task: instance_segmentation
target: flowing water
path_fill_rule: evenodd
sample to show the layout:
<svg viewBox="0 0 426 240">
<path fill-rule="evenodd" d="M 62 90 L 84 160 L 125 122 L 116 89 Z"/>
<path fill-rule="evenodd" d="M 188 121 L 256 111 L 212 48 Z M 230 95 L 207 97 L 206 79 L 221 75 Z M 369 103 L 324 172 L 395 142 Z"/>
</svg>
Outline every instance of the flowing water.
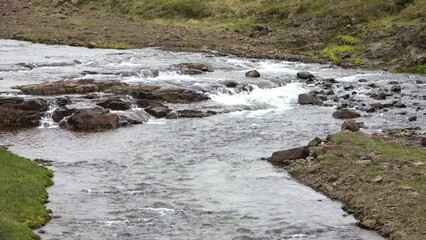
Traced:
<svg viewBox="0 0 426 240">
<path fill-rule="evenodd" d="M 50 46 L 0 39 L 0 92 L 4 95 L 18 94 L 11 86 L 75 78 L 117 79 L 130 83 L 139 82 L 167 86 L 186 87 L 207 92 L 212 100 L 194 105 L 193 107 L 219 109 L 224 113 L 201 119 L 152 119 L 147 123 L 99 133 L 76 133 L 54 127 L 47 116 L 40 128 L 14 132 L 0 132 L 0 143 L 10 146 L 11 150 L 26 157 L 52 160 L 55 185 L 49 188 L 49 202 L 46 206 L 53 211 L 53 218 L 43 229 L 42 239 L 300 239 L 382 239 L 377 234 L 357 227 L 353 216 L 347 216 L 338 203 L 296 182 L 285 171 L 260 160 L 275 151 L 305 144 L 315 136 L 324 136 L 339 129 L 341 122 L 330 117 L 334 109 L 329 107 L 297 106 L 297 95 L 309 91 L 310 87 L 295 80 L 295 74 L 300 70 L 308 70 L 323 78 L 332 77 L 343 82 L 350 82 L 362 78 L 379 82 L 393 80 L 410 82 L 425 77 L 413 75 L 393 75 L 383 72 L 371 72 L 360 70 L 345 70 L 325 65 L 263 60 L 255 60 L 218 56 L 213 53 L 178 53 L 161 51 L 156 49 L 130 50 L 91 49 L 62 46 Z M 184 62 L 202 62 L 214 66 L 216 71 L 195 76 L 181 75 L 171 69 L 171 65 Z M 379 117 L 363 118 L 371 130 L 407 124 L 401 117 Z M 221 83 L 229 80 L 248 84 L 255 89 L 251 92 L 238 92 L 222 87 Z M 257 69 L 263 76 L 258 79 L 246 79 L 243 74 L 249 69 Z"/>
</svg>

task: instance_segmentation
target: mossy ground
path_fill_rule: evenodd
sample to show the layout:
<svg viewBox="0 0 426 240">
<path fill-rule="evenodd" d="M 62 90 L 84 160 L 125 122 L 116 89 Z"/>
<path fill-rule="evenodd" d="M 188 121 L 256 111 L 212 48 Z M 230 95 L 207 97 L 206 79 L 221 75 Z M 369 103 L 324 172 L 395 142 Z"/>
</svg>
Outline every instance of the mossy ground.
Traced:
<svg viewBox="0 0 426 240">
<path fill-rule="evenodd" d="M 46 187 L 52 185 L 52 173 L 48 170 L 27 159 L 18 156 L 0 147 L 0 227 L 0 239 L 22 240 L 29 239 L 36 239 L 39 237 L 33 233 L 32 229 L 44 225 L 49 219 L 48 213 L 43 204 L 47 201 L 48 197 Z"/>
<path fill-rule="evenodd" d="M 310 149 L 318 155 L 316 159 L 309 161 L 305 160 L 295 161 L 288 166 L 289 173 L 296 178 L 331 197 L 342 201 L 347 211 L 354 214 L 360 221 L 368 219 L 374 220 L 378 223 L 373 228 L 391 239 L 418 240 L 425 239 L 426 235 L 426 150 L 419 145 L 415 147 L 394 143 L 386 142 L 379 138 L 357 133 L 341 132 L 332 136 L 330 141 L 325 145 Z M 365 162 L 360 162 L 363 158 Z"/>
</svg>

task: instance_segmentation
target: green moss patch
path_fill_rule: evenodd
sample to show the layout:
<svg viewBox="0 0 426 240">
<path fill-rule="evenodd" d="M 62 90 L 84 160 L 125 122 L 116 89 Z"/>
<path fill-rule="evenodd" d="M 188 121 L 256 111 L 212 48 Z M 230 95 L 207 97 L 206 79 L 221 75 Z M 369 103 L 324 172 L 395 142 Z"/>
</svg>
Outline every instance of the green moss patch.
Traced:
<svg viewBox="0 0 426 240">
<path fill-rule="evenodd" d="M 53 184 L 51 178 L 54 175 L 48 170 L 27 159 L 18 156 L 0 147 L 0 227 L 0 239 L 33 239 L 38 238 L 31 229 L 44 225 L 49 219 L 48 213 L 43 204 L 47 201 L 48 197 L 46 187 Z"/>
</svg>

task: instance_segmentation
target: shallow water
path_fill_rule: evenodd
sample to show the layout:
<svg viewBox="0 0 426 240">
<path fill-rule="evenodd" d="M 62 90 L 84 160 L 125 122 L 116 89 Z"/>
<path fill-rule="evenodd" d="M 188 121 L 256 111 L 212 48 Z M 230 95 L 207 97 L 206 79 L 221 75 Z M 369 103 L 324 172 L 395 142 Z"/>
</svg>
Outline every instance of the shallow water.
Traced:
<svg viewBox="0 0 426 240">
<path fill-rule="evenodd" d="M 163 52 L 155 49 L 133 50 L 119 50 L 91 49 L 61 46 L 49 46 L 9 40 L 0 40 L 0 91 L 4 94 L 17 94 L 10 86 L 72 78 L 119 79 L 130 83 L 139 82 L 170 86 L 180 86 L 207 91 L 212 100 L 194 107 L 222 109 L 225 113 L 202 119 L 180 119 L 174 120 L 152 119 L 148 123 L 99 133 L 76 133 L 56 128 L 43 128 L 14 132 L 0 132 L 0 143 L 10 146 L 11 150 L 26 157 L 52 160 L 55 186 L 50 187 L 48 208 L 52 209 L 54 217 L 43 229 L 42 239 L 299 239 L 382 239 L 377 234 L 356 227 L 354 218 L 345 214 L 338 203 L 296 182 L 286 172 L 260 160 L 275 151 L 304 144 L 316 136 L 324 136 L 339 129 L 342 121 L 331 118 L 332 108 L 297 105 L 297 95 L 308 91 L 311 87 L 297 81 L 295 75 L 298 70 L 308 70 L 321 77 L 332 77 L 344 82 L 356 81 L 360 78 L 378 81 L 398 80 L 407 82 L 426 78 L 418 75 L 392 74 L 359 70 L 345 70 L 324 65 L 262 60 L 250 60 L 231 57 L 218 57 L 213 54 Z M 184 62 L 201 62 L 211 64 L 217 69 L 213 72 L 195 76 L 180 75 L 170 69 L 170 65 Z M 400 115 L 362 117 L 370 131 L 407 124 Z M 226 79 L 251 84 L 255 89 L 252 93 L 225 91 L 217 86 Z M 244 72 L 256 68 L 263 76 L 259 79 L 245 79 Z M 141 73 L 159 69 L 159 77 L 146 76 Z M 34 63 L 34 69 L 22 67 L 17 63 Z M 425 123 L 420 119 L 412 125 Z M 132 70 L 141 74 L 129 74 Z"/>
</svg>

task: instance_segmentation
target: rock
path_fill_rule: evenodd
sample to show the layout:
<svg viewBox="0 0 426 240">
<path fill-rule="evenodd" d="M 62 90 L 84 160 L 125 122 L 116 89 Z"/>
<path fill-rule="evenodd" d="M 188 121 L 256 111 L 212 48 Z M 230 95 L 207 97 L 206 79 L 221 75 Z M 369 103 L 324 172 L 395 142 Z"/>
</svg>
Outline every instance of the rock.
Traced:
<svg viewBox="0 0 426 240">
<path fill-rule="evenodd" d="M 376 100 L 385 100 L 387 96 L 385 93 L 381 92 L 377 93 L 374 93 L 370 95 L 370 97 Z"/>
<path fill-rule="evenodd" d="M 203 93 L 200 93 L 193 90 L 178 88 L 162 88 L 164 89 L 159 89 L 152 92 L 152 94 L 154 98 L 154 100 L 161 100 L 165 101 L 169 103 L 188 103 L 209 100 L 209 97 Z"/>
<path fill-rule="evenodd" d="M 0 97 L 0 127 L 26 128 L 35 127 L 39 126 L 41 118 L 44 114 L 37 106 L 32 106 L 32 104 L 29 104 L 23 107 L 21 106 L 24 102 L 24 98 L 14 97 Z M 31 109 L 33 107 L 38 111 L 32 110 L 24 110 L 27 109 Z"/>
<path fill-rule="evenodd" d="M 152 106 L 145 108 L 145 111 L 149 114 L 157 118 L 163 118 L 167 116 L 170 111 L 171 113 L 171 111 L 167 106 L 163 105 L 164 106 Z"/>
<path fill-rule="evenodd" d="M 318 146 L 320 144 L 322 144 L 320 143 L 324 141 L 318 137 L 315 137 L 314 139 L 309 142 L 307 146 L 310 147 Z"/>
<path fill-rule="evenodd" d="M 199 63 L 183 63 L 179 64 L 176 64 L 171 66 L 172 69 L 177 69 L 180 74 L 189 75 L 194 75 L 201 74 L 205 72 L 213 72 L 214 70 L 215 69 L 211 66 L 207 64 Z"/>
<path fill-rule="evenodd" d="M 246 71 L 245 76 L 248 77 L 254 78 L 258 78 L 260 77 L 260 73 L 256 70 L 251 70 L 247 72 Z"/>
<path fill-rule="evenodd" d="M 314 94 L 310 94 L 311 93 L 307 94 L 300 94 L 298 97 L 298 103 L 302 105 L 313 104 L 315 100 L 315 98 Z"/>
<path fill-rule="evenodd" d="M 141 108 L 146 108 L 151 106 L 155 107 L 156 106 L 166 107 L 166 106 L 163 102 L 163 101 L 154 100 L 142 99 L 137 99 L 136 102 L 137 106 Z"/>
<path fill-rule="evenodd" d="M 119 119 L 118 115 L 110 113 L 109 111 L 101 107 L 92 107 L 94 108 L 76 109 L 73 115 L 69 117 L 67 122 L 74 130 L 85 131 L 92 131 L 117 128 L 119 124 Z"/>
<path fill-rule="evenodd" d="M 359 130 L 360 129 L 358 124 L 355 120 L 351 119 L 352 120 L 345 120 L 342 125 L 341 127 L 341 131 L 348 130 L 352 132 L 355 132 Z"/>
<path fill-rule="evenodd" d="M 398 102 L 394 104 L 394 107 L 399 108 L 406 108 L 407 107 L 404 103 L 400 102 Z"/>
<path fill-rule="evenodd" d="M 234 81 L 227 81 L 223 83 L 225 87 L 230 88 L 236 88 L 238 86 L 238 82 Z"/>
<path fill-rule="evenodd" d="M 54 110 L 52 114 L 52 118 L 55 122 L 59 122 L 66 117 L 71 116 L 75 111 L 75 109 L 73 108 L 69 108 L 65 106 L 61 107 L 60 107 Z"/>
<path fill-rule="evenodd" d="M 33 111 L 45 111 L 49 109 L 49 104 L 45 100 L 38 98 L 36 99 L 32 99 L 26 100 L 22 103 L 21 104 L 21 108 L 22 110 Z"/>
<path fill-rule="evenodd" d="M 355 165 L 362 166 L 367 166 L 372 164 L 372 160 L 358 160 L 354 162 Z"/>
<path fill-rule="evenodd" d="M 216 112 L 212 111 L 206 111 L 206 112 L 198 110 L 178 110 L 177 113 L 178 118 L 201 118 L 211 116 L 217 114 Z"/>
<path fill-rule="evenodd" d="M 377 224 L 375 220 L 367 219 L 365 220 L 364 220 L 357 224 L 362 228 L 367 229 L 374 229 L 376 225 Z"/>
<path fill-rule="evenodd" d="M 355 111 L 350 109 L 344 108 L 336 111 L 332 114 L 333 118 L 340 119 L 348 119 L 360 117 L 361 115 Z"/>
<path fill-rule="evenodd" d="M 374 177 L 376 178 L 371 179 L 371 182 L 374 183 L 379 183 L 383 181 L 383 176 L 379 176 L 381 175 Z"/>
<path fill-rule="evenodd" d="M 424 136 L 421 140 L 421 145 L 424 147 L 426 147 L 426 139 Z"/>
<path fill-rule="evenodd" d="M 127 110 L 131 108 L 131 102 L 127 101 L 125 101 L 121 98 L 117 96 L 115 96 L 108 99 L 102 101 L 96 104 L 99 106 L 113 110 Z"/>
<path fill-rule="evenodd" d="M 369 80 L 365 79 L 359 79 L 358 82 L 363 83 L 367 82 Z"/>
<path fill-rule="evenodd" d="M 408 121 L 412 122 L 413 121 L 417 121 L 417 116 L 410 116 L 408 119 Z"/>
<path fill-rule="evenodd" d="M 392 86 L 391 89 L 392 92 L 396 92 L 400 93 L 402 89 L 401 86 L 397 85 L 396 86 Z"/>
<path fill-rule="evenodd" d="M 375 110 L 382 109 L 383 109 L 383 104 L 381 103 L 373 103 L 369 105 L 371 106 L 370 107 L 374 108 Z"/>
<path fill-rule="evenodd" d="M 312 74 L 313 73 L 307 72 L 302 71 L 297 73 L 297 77 L 300 79 L 304 79 L 304 80 L 308 79 L 312 79 L 316 77 Z"/>
<path fill-rule="evenodd" d="M 418 85 L 425 83 L 421 80 L 416 80 L 416 84 L 420 84 Z"/>
<path fill-rule="evenodd" d="M 57 105 L 60 107 L 62 107 L 66 105 L 70 104 L 73 102 L 67 97 L 58 97 L 60 98 L 56 98 L 56 100 L 55 100 Z"/>
<path fill-rule="evenodd" d="M 130 124 L 131 125 L 140 124 L 144 123 L 148 121 L 150 117 L 149 114 L 144 111 L 127 111 L 123 113 L 121 113 L 119 114 L 120 122 L 124 125 Z"/>
<path fill-rule="evenodd" d="M 298 148 L 294 148 L 286 150 L 274 152 L 272 155 L 268 160 L 270 162 L 274 164 L 284 164 L 288 162 L 290 160 L 300 159 L 304 159 L 308 157 L 310 152 L 309 151 L 306 147 L 296 147 Z"/>
</svg>

